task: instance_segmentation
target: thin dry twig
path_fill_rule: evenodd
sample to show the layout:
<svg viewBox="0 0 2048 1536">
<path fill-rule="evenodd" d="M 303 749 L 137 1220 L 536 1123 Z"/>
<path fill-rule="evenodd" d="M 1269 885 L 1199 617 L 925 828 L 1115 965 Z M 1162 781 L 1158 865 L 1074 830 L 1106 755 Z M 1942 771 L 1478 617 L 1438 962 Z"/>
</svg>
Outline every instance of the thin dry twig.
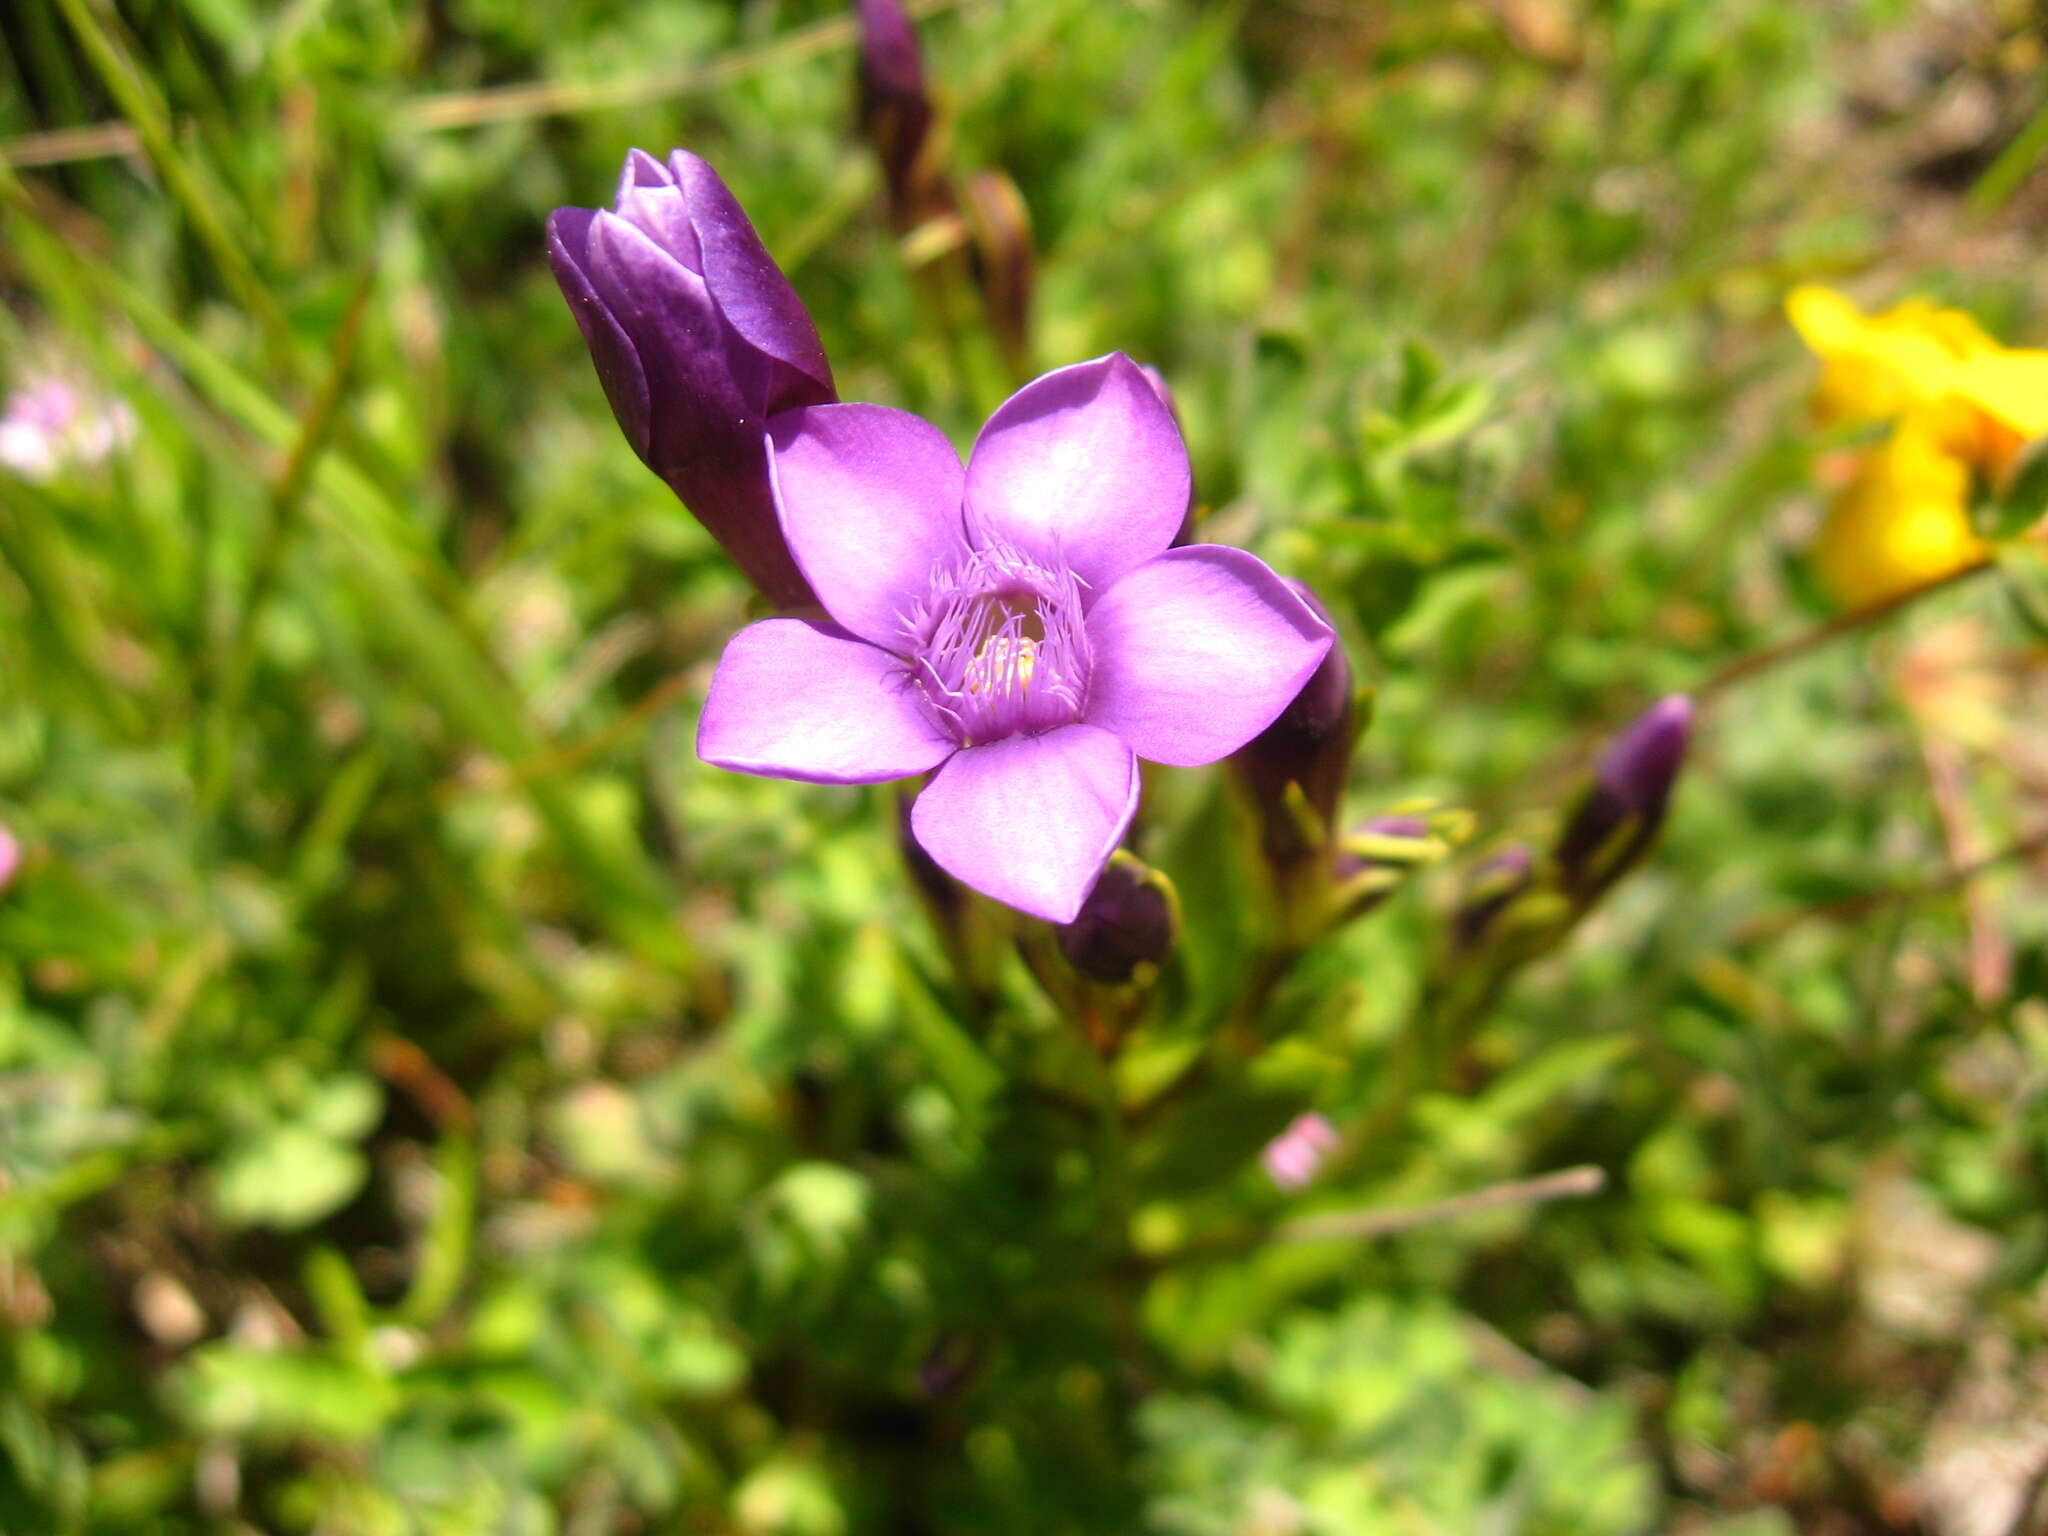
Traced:
<svg viewBox="0 0 2048 1536">
<path fill-rule="evenodd" d="M 1996 567 L 1995 558 L 1986 554 L 1948 573 L 1876 602 L 1841 613 L 1788 640 L 1746 654 L 1721 667 L 1692 691 L 1696 701 L 1704 704 L 1752 676 L 1810 652 L 1843 635 L 1874 624 L 1930 594 L 1964 582 Z"/>
<path fill-rule="evenodd" d="M 1167 1258 L 1169 1264 L 1227 1259 L 1271 1245 L 1327 1241 L 1369 1241 L 1455 1221 L 1493 1210 L 1591 1196 L 1606 1186 L 1606 1172 L 1595 1165 L 1579 1165 L 1538 1176 L 1496 1184 L 1422 1205 L 1325 1212 L 1292 1219 L 1251 1231 L 1225 1234 L 1194 1243 Z"/>
<path fill-rule="evenodd" d="M 1793 928 L 1813 920 L 1854 921 L 1893 906 L 1909 904 L 1961 888 L 2004 865 L 2048 854 L 2048 827 L 2017 840 L 1980 859 L 1911 884 L 1895 886 L 1847 898 L 1756 918 L 1736 930 L 1730 942 L 1737 947 L 1774 940 Z"/>
<path fill-rule="evenodd" d="M 606 79 L 520 82 L 498 86 L 424 94 L 402 104 L 392 116 L 399 131 L 440 132 L 502 122 L 632 106 L 651 101 L 705 92 L 768 69 L 852 46 L 858 33 L 855 18 L 845 15 L 825 18 L 756 44 L 740 47 L 703 64 Z M 15 167 L 46 166 L 141 153 L 143 145 L 136 131 L 121 121 L 44 130 L 0 143 L 0 157 Z M 913 16 L 927 16 L 959 6 L 964 0 L 912 0 L 907 7 Z"/>
<path fill-rule="evenodd" d="M 1547 1203 L 1559 1199 L 1590 1196 L 1602 1190 L 1607 1179 L 1603 1169 L 1592 1165 L 1579 1165 L 1531 1178 L 1505 1182 L 1418 1206 L 1331 1212 L 1297 1218 L 1277 1225 L 1265 1240 L 1288 1243 L 1334 1240 L 1369 1240 L 1448 1222 L 1502 1207 Z"/>
</svg>

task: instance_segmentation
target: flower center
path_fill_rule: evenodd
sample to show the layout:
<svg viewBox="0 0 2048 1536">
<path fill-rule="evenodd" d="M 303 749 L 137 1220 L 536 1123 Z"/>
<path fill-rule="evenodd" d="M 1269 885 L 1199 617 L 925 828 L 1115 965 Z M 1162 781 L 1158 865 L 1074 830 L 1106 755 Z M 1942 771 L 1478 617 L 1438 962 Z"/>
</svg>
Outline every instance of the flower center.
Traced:
<svg viewBox="0 0 2048 1536">
<path fill-rule="evenodd" d="M 1071 572 L 1040 565 L 1007 545 L 994 541 L 935 571 L 927 595 L 904 616 L 905 635 L 921 697 L 937 722 L 964 745 L 976 745 L 1016 734 L 1048 730 L 1078 720 L 1085 705 L 1091 654 L 1084 628 L 1080 584 Z"/>
</svg>

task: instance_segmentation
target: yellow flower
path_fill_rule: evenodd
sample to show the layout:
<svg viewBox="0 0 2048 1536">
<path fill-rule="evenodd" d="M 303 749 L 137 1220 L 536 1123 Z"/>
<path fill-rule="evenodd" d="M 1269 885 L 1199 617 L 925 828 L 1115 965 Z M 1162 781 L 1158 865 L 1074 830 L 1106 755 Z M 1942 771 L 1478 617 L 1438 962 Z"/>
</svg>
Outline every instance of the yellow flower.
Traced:
<svg viewBox="0 0 2048 1536">
<path fill-rule="evenodd" d="M 1842 295 L 1817 285 L 1803 285 L 1788 295 L 1785 308 L 1794 326 L 1825 367 L 1816 399 L 1816 413 L 1827 422 L 1882 421 L 1918 412 L 1945 450 L 1993 475 L 2005 470 L 2025 442 L 2048 433 L 2048 351 L 2003 348 L 1966 313 L 1913 298 L 1868 316 Z"/>
<path fill-rule="evenodd" d="M 1936 414 L 1922 410 L 1906 417 L 1888 440 L 1866 454 L 1854 478 L 1832 505 L 1815 552 L 1823 580 L 1841 602 L 1855 607 L 1879 601 L 1973 563 L 1987 551 L 1970 524 L 1970 467 L 1946 448 Z"/>
</svg>

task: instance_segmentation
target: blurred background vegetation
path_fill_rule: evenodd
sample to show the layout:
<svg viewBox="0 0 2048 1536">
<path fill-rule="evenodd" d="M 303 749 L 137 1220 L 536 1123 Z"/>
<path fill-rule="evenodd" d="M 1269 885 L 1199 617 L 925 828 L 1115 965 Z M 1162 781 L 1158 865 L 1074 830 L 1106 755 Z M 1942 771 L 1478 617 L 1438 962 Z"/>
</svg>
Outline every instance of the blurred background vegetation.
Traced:
<svg viewBox="0 0 2048 1536">
<path fill-rule="evenodd" d="M 934 326 L 853 119 L 851 20 L 830 0 L 32 0 L 0 9 L 0 385 L 60 379 L 103 426 L 51 471 L 0 470 L 0 817 L 21 853 L 0 905 L 0 1528 L 12 1533 L 1114 1532 L 2019 1533 L 2048 1463 L 2048 912 L 2030 842 L 2048 822 L 2048 654 L 2024 574 L 1968 581 L 1715 692 L 1657 858 L 1488 1016 L 1461 1071 L 1308 1205 L 1402 1207 L 1577 1163 L 1606 1170 L 1602 1193 L 1361 1240 L 1256 1244 L 1147 1268 L 1105 1332 L 1068 1305 L 1093 1167 L 949 1019 L 940 957 L 897 859 L 894 797 L 722 775 L 690 750 L 709 666 L 749 601 L 724 557 L 623 443 L 541 255 L 549 208 L 606 201 L 627 146 L 695 148 L 723 171 L 819 321 L 845 397 L 911 407 L 966 439 L 1007 382 Z M 1035 231 L 1037 367 L 1120 348 L 1164 370 L 1185 418 L 1208 530 L 1315 584 L 1379 700 L 1351 785 L 1357 815 L 1423 795 L 1476 813 L 1476 851 L 1550 825 L 1602 739 L 1640 707 L 1828 617 L 1808 556 L 1841 448 L 1806 412 L 1815 375 L 1780 312 L 1797 281 L 1958 303 L 2007 342 L 2048 342 L 2042 13 L 2023 0 L 1413 0 L 943 0 L 918 11 L 951 166 L 1013 176 Z M 1354 1121 L 1411 1014 L 1455 874 L 1440 871 L 1311 955 L 1275 1003 L 1292 1030 L 1261 1090 L 1200 1105 L 1125 1197 L 1149 1251 L 1282 1208 L 1255 1152 L 1297 1108 Z M 1240 934 L 1208 859 L 1215 776 L 1186 773 L 1153 797 L 1196 974 Z"/>
</svg>

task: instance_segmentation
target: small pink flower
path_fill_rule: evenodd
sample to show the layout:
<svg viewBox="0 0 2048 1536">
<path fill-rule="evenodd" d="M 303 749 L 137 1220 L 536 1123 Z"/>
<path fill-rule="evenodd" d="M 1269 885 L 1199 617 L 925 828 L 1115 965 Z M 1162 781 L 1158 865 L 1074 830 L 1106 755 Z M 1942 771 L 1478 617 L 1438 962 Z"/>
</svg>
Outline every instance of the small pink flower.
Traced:
<svg viewBox="0 0 2048 1536">
<path fill-rule="evenodd" d="M 7 397 L 0 413 L 0 464 L 30 481 L 51 480 L 67 464 L 98 464 L 133 438 L 136 423 L 132 410 L 123 401 L 102 399 L 83 393 L 58 376 L 50 375 L 33 379 Z"/>
<path fill-rule="evenodd" d="M 1264 1148 L 1261 1157 L 1268 1174 L 1276 1185 L 1285 1190 L 1299 1189 L 1313 1180 L 1325 1158 L 1339 1143 L 1339 1135 L 1332 1123 L 1320 1113 L 1301 1114 Z"/>
<path fill-rule="evenodd" d="M 18 840 L 5 826 L 0 826 L 0 890 L 4 890 L 12 881 L 19 867 L 21 852 Z"/>
</svg>

